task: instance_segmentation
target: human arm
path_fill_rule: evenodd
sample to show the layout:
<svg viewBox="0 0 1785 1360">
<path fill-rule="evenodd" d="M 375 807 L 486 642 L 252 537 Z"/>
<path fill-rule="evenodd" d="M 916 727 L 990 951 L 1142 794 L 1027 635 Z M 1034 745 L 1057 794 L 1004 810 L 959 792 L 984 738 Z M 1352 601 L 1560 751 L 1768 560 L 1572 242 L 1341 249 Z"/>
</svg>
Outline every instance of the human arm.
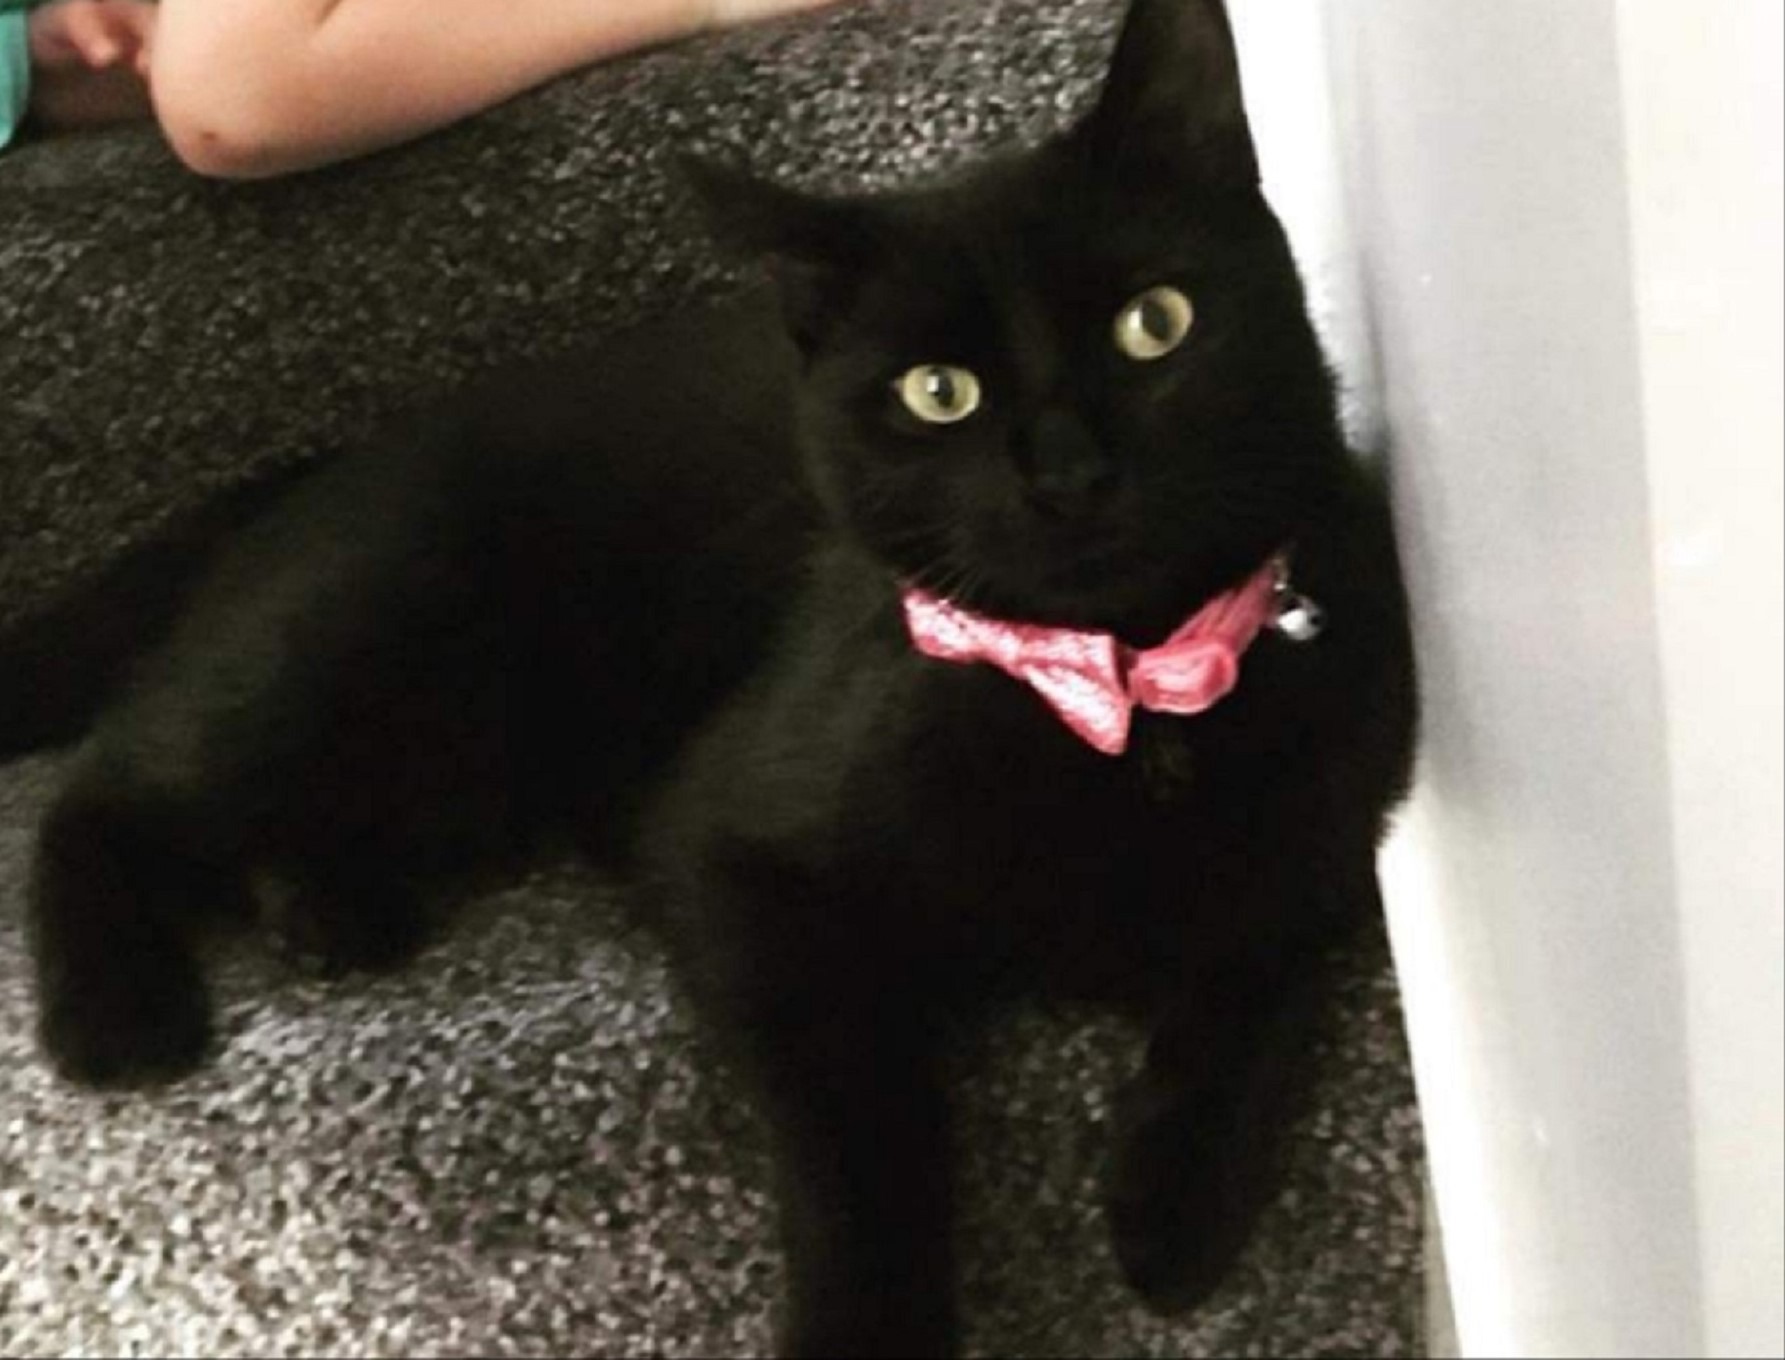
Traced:
<svg viewBox="0 0 1785 1360">
<path fill-rule="evenodd" d="M 151 78 L 157 116 L 177 155 L 202 174 L 251 179 L 305 169 L 413 138 L 569 71 L 624 51 L 686 36 L 712 26 L 823 4 L 829 0 L 431 0 L 425 6 L 401 0 L 163 0 Z"/>
</svg>

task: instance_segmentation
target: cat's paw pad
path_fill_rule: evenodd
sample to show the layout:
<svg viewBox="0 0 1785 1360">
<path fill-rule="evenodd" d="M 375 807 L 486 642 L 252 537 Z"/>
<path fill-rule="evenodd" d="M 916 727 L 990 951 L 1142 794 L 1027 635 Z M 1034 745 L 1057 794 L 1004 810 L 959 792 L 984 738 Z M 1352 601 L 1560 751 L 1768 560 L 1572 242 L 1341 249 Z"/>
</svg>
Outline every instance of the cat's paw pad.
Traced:
<svg viewBox="0 0 1785 1360">
<path fill-rule="evenodd" d="M 177 1079 L 200 1065 L 211 1047 L 212 1031 L 209 1002 L 201 980 L 190 963 L 133 957 L 97 967 L 67 970 L 53 983 L 40 983 L 39 1041 L 55 1070 L 67 1079 L 92 1087 L 123 1088 L 160 1084 Z"/>
</svg>

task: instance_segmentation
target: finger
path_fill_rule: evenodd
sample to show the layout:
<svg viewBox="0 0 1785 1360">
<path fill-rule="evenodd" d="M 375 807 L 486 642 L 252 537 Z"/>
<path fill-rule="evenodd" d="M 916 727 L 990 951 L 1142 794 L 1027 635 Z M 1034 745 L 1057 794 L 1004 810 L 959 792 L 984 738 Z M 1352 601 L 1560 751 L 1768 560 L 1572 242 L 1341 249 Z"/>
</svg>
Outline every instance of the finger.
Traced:
<svg viewBox="0 0 1785 1360">
<path fill-rule="evenodd" d="M 64 19 L 65 34 L 69 42 L 89 66 L 99 68 L 115 64 L 124 54 L 123 46 L 113 31 L 112 22 L 104 8 L 74 0 L 69 1 Z"/>
</svg>

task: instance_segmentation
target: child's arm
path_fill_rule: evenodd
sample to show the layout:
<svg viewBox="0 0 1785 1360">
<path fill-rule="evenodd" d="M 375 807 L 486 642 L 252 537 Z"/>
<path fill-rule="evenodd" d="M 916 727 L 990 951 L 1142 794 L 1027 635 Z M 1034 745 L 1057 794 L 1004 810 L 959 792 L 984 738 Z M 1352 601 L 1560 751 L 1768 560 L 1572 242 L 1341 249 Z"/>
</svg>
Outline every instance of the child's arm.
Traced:
<svg viewBox="0 0 1785 1360">
<path fill-rule="evenodd" d="M 151 69 L 151 87 L 162 128 L 182 160 L 200 173 L 248 179 L 303 169 L 402 141 L 495 103 L 570 70 L 626 50 L 691 34 L 707 27 L 831 2 L 814 0 L 162 0 Z"/>
</svg>

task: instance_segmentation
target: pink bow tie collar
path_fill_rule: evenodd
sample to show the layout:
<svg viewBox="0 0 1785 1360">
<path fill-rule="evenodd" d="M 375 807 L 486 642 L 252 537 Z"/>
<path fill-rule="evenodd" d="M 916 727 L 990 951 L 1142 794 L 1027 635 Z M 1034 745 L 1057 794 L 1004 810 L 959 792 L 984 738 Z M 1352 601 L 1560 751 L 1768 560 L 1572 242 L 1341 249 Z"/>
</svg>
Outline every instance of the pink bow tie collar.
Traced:
<svg viewBox="0 0 1785 1360">
<path fill-rule="evenodd" d="M 1100 752 L 1119 756 L 1127 747 L 1134 707 L 1184 716 L 1204 712 L 1237 684 L 1240 658 L 1262 629 L 1272 627 L 1294 641 L 1307 641 L 1318 634 L 1322 622 L 1318 606 L 1290 589 L 1286 557 L 1278 555 L 1240 586 L 1213 599 L 1157 647 L 1141 650 L 1124 645 L 1111 634 L 1006 622 L 981 616 L 913 587 L 903 593 L 903 607 L 912 642 L 922 654 L 952 662 L 993 664 L 1036 690 L 1071 730 Z"/>
</svg>

